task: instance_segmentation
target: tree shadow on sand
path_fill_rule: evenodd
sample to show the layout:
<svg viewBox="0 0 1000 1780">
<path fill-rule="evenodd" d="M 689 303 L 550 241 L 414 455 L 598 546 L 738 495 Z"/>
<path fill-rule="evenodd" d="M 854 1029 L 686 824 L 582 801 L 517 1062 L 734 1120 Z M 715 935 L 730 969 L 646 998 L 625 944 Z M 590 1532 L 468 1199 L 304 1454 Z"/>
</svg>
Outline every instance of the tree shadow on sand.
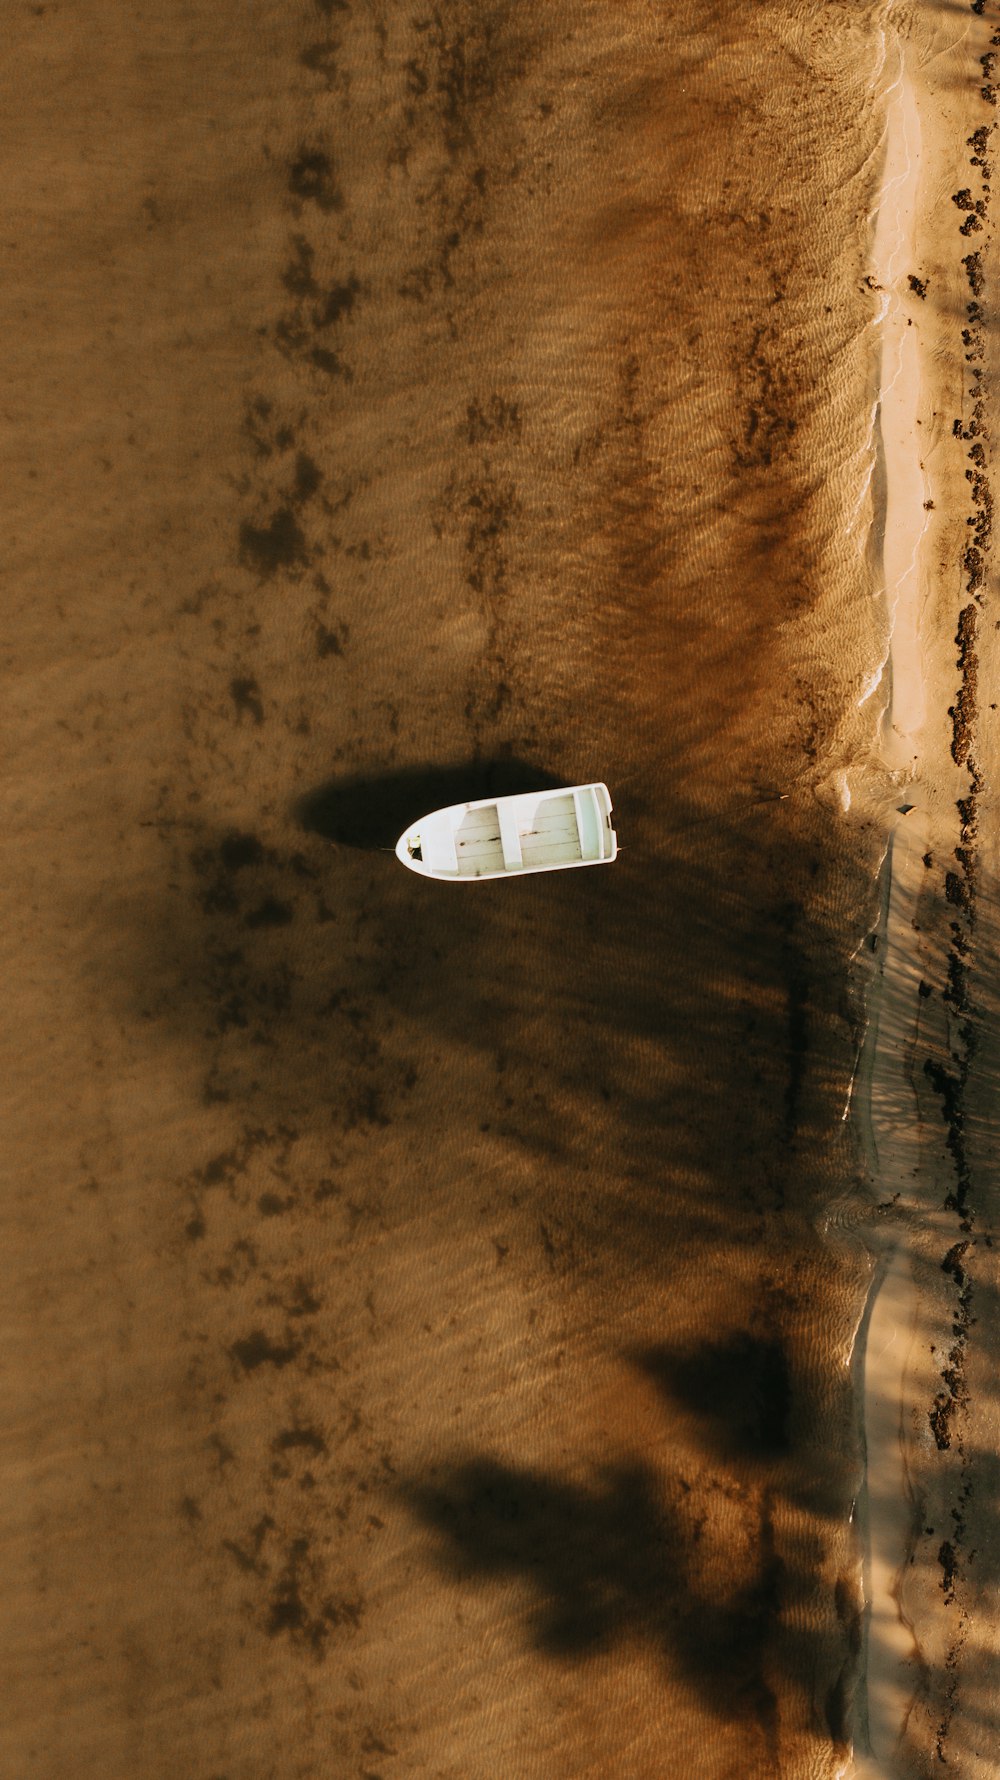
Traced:
<svg viewBox="0 0 1000 1780">
<path fill-rule="evenodd" d="M 199 1254 L 215 1253 L 214 1181 L 220 1177 L 253 1234 L 255 1199 L 229 1165 L 262 1130 L 327 1134 L 337 1189 L 365 1210 L 382 1133 L 427 1158 L 420 1172 L 387 1169 L 377 1181 L 378 1216 L 401 1255 L 414 1229 L 446 1227 L 449 1242 L 496 1235 L 534 1288 L 590 1292 L 595 1303 L 658 1293 L 682 1265 L 732 1266 L 735 1288 L 756 1268 L 775 1315 L 694 1353 L 652 1343 L 633 1360 L 702 1440 L 696 1484 L 627 1454 L 589 1477 L 555 1475 L 468 1449 L 404 1486 L 407 1504 L 443 1541 L 444 1567 L 464 1580 L 520 1578 L 529 1583 L 528 1638 L 547 1657 L 583 1660 L 619 1643 L 642 1644 L 673 1665 L 716 1718 L 744 1718 L 771 1747 L 781 1691 L 809 1688 L 804 1673 L 835 1674 L 841 1656 L 819 1637 L 790 1644 L 783 1623 L 790 1603 L 813 1611 L 821 1537 L 849 1483 L 850 1456 L 825 1479 L 793 1449 L 792 1378 L 802 1371 L 790 1347 L 800 1279 L 830 1268 L 808 1220 L 828 1191 L 829 1136 L 839 1125 L 848 1025 L 838 973 L 837 912 L 817 892 L 831 819 L 813 802 L 755 802 L 707 814 L 682 786 L 608 774 L 626 850 L 612 871 L 569 872 L 470 890 L 421 883 L 377 852 L 425 809 L 553 783 L 545 773 L 508 760 L 442 769 L 424 766 L 326 781 L 294 806 L 299 833 L 199 831 L 175 871 L 179 890 L 142 915 L 130 992 L 203 1063 L 206 1099 L 231 1102 L 234 1134 L 224 1154 L 207 1156 L 193 1188 Z M 447 1069 L 448 1136 L 486 1159 L 476 1193 L 457 1192 L 441 1129 L 439 1081 Z M 292 1170 L 282 1190 L 288 1232 L 334 1203 Z M 789 1553 L 780 1520 L 801 1503 L 814 1531 Z M 713 1542 L 698 1531 L 703 1481 L 722 1525 Z M 817 1725 L 837 1740 L 844 1714 L 818 1703 Z M 720 1551 L 729 1515 L 735 1559 L 731 1572 Z M 383 1250 L 351 1263 L 383 1267 Z"/>
<path fill-rule="evenodd" d="M 763 1672 L 762 1657 L 778 1602 L 783 1566 L 765 1540 L 756 1573 L 720 1604 L 699 1589 L 689 1558 L 693 1538 L 675 1479 L 664 1482 L 643 1463 L 609 1466 L 589 1486 L 561 1481 L 534 1470 L 479 1458 L 453 1466 L 443 1485 L 413 1484 L 406 1492 L 410 1506 L 443 1539 L 442 1564 L 458 1582 L 519 1577 L 530 1585 L 533 1597 L 527 1619 L 528 1636 L 540 1652 L 554 1659 L 579 1660 L 597 1656 L 622 1640 L 640 1640 L 677 1660 L 713 1709 L 725 1716 L 751 1715 L 767 1729 L 773 1722 L 776 1698 Z"/>
<path fill-rule="evenodd" d="M 583 1483 L 485 1457 L 457 1458 L 440 1480 L 414 1479 L 402 1487 L 406 1504 L 439 1538 L 438 1563 L 461 1584 L 520 1579 L 531 1591 L 523 1628 L 533 1646 L 549 1659 L 579 1661 L 598 1656 L 618 1643 L 640 1643 L 667 1659 L 717 1718 L 751 1722 L 776 1750 L 778 1697 L 794 1678 L 829 1665 L 829 1650 L 806 1612 L 790 1642 L 780 1620 L 792 1602 L 810 1600 L 819 1553 L 814 1541 L 787 1542 L 780 1530 L 784 1509 L 823 1495 L 815 1464 L 794 1450 L 789 1431 L 791 1396 L 788 1363 L 780 1337 L 745 1333 L 690 1352 L 655 1349 L 636 1356 L 636 1365 L 660 1385 L 668 1420 L 679 1412 L 694 1420 L 712 1475 L 693 1481 L 669 1465 L 659 1470 L 641 1461 L 612 1463 Z M 847 1741 L 844 1680 L 815 1705 L 833 1744 Z M 721 1530 L 734 1549 L 722 1575 L 710 1551 Z M 858 1646 L 849 1603 L 844 1602 L 845 1635 Z M 716 1505 L 706 1522 L 706 1483 Z"/>
<path fill-rule="evenodd" d="M 746 1537 L 741 1564 L 737 1539 L 730 1588 L 704 1562 L 708 1534 L 699 1512 L 705 1498 L 672 1464 L 610 1463 L 583 1481 L 481 1455 L 458 1454 L 430 1478 L 413 1478 L 402 1487 L 407 1506 L 438 1538 L 437 1562 L 461 1585 L 517 1580 L 528 1589 L 522 1629 L 536 1651 L 552 1660 L 587 1660 L 618 1644 L 638 1642 L 663 1655 L 719 1718 L 744 1719 L 773 1741 L 778 1699 L 807 1676 L 825 1680 L 812 1705 L 816 1724 L 840 1750 L 850 1738 L 862 1622 L 855 1590 L 842 1578 L 835 1597 L 843 1650 L 839 1674 L 830 1645 L 809 1614 L 823 1549 L 822 1532 L 845 1512 L 829 1444 L 801 1440 L 802 1415 L 814 1393 L 776 1320 L 693 1347 L 663 1342 L 631 1353 L 632 1363 L 658 1387 L 668 1422 L 679 1415 L 695 1436 L 711 1488 L 737 1502 Z M 961 1615 L 995 1585 L 998 1571 L 997 1456 L 993 1448 L 964 1443 L 956 1431 L 951 1462 L 954 1476 L 932 1521 L 914 1530 L 942 1570 L 940 1613 L 953 1622 L 957 1649 L 961 1648 Z M 921 1686 L 926 1698 L 902 1744 L 915 1774 L 932 1771 L 925 1730 L 933 1715 L 940 1746 L 970 1747 L 975 1738 L 995 1737 L 997 1725 L 992 1653 L 971 1649 L 962 1669 L 928 1668 Z M 991 1144 L 997 1079 L 996 916 L 991 902 L 984 913 L 978 1011 L 986 1030 L 964 1125 L 985 1210 L 992 1197 L 992 1176 L 979 1152 Z M 976 1341 L 995 1351 L 999 1299 L 987 1280 L 972 1279 Z M 992 1392 L 986 1404 L 971 1404 L 986 1421 L 996 1409 Z M 950 1278 L 956 1264 L 950 1254 L 941 1265 Z"/>
<path fill-rule="evenodd" d="M 721 1343 L 680 1352 L 665 1346 L 651 1349 L 637 1356 L 637 1364 L 659 1387 L 664 1396 L 697 1416 L 708 1440 L 722 1458 L 766 1461 L 784 1456 L 790 1448 L 791 1381 L 787 1351 L 779 1335 L 758 1336 L 739 1331 Z"/>
<path fill-rule="evenodd" d="M 665 808 L 653 807 L 648 787 L 611 784 L 624 851 L 612 870 L 571 871 L 467 888 L 419 883 L 380 852 L 422 811 L 482 793 L 497 796 L 563 781 L 520 760 L 497 759 L 441 768 L 426 765 L 323 782 L 294 805 L 300 836 L 192 828 L 160 897 L 118 924 L 108 981 L 125 968 L 126 1009 L 201 1055 L 206 1101 L 230 1100 L 249 1126 L 326 1124 L 361 1153 L 366 1135 L 395 1124 L 436 1142 L 435 1074 L 444 1055 L 454 1070 L 454 1119 L 538 1165 L 532 1179 L 539 1220 L 551 1231 L 571 1170 L 573 1214 L 567 1242 L 596 1272 L 658 1275 L 678 1245 L 775 1242 L 770 1219 L 821 1203 L 827 1186 L 813 1162 L 818 1138 L 837 1125 L 851 1009 L 833 1005 L 828 961 L 837 946 L 810 891 L 826 839 L 820 813 L 774 802 L 708 818 L 675 787 Z M 340 842 L 328 850 L 310 835 Z"/>
</svg>

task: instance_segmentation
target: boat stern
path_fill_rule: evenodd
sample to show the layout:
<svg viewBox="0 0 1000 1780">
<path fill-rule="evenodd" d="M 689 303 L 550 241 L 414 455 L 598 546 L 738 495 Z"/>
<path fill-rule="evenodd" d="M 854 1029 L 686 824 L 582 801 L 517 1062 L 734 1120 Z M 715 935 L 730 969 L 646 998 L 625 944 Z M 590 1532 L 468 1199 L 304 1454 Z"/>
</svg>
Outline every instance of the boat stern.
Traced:
<svg viewBox="0 0 1000 1780">
<path fill-rule="evenodd" d="M 600 839 L 597 857 L 601 863 L 610 863 L 617 857 L 618 847 L 617 834 L 612 822 L 613 806 L 608 787 L 602 782 L 594 782 L 591 787 L 597 811 Z"/>
</svg>

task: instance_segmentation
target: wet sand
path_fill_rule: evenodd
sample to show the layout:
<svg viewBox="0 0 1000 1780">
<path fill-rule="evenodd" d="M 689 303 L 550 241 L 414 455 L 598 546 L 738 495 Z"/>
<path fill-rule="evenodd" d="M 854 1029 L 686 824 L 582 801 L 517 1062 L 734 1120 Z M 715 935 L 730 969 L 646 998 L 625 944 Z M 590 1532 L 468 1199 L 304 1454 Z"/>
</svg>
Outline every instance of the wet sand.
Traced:
<svg viewBox="0 0 1000 1780">
<path fill-rule="evenodd" d="M 271 1776 L 652 1777 L 675 1765 L 699 1779 L 845 1772 L 872 1666 L 852 1505 L 864 1475 L 855 1336 L 876 1270 L 879 1185 L 846 1112 L 873 992 L 892 787 L 874 760 L 890 619 L 878 536 L 886 489 L 871 431 L 879 300 L 870 272 L 890 75 L 880 13 L 721 8 L 695 25 L 636 7 L 443 7 L 426 20 L 329 1 L 293 9 L 25 8 L 13 33 L 22 97 L 9 111 L 8 568 L 16 589 L 5 654 L 5 1109 L 11 1185 L 4 1203 L 4 1616 L 12 1669 L 0 1765 L 24 1776 L 127 1775 Z M 623 854 L 612 869 L 464 889 L 418 884 L 385 851 L 409 817 L 459 796 L 598 776 L 611 785 Z M 987 1398 L 970 1393 L 966 1447 L 990 1464 Z M 929 285 L 926 302 L 950 354 L 963 324 Z M 964 545 L 964 505 L 925 534 Z M 964 1076 L 968 1141 L 990 1141 Z"/>
</svg>

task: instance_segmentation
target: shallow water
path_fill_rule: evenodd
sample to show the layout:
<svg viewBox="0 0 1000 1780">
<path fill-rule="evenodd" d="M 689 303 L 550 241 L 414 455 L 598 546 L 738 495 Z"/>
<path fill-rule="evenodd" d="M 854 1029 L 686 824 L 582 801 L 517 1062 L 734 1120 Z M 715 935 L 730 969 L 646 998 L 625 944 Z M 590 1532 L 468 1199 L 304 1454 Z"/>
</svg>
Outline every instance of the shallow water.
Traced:
<svg viewBox="0 0 1000 1780">
<path fill-rule="evenodd" d="M 858 705 L 886 644 L 872 546 L 873 299 L 862 281 L 879 166 L 882 41 L 878 8 L 715 5 L 691 24 L 683 8 L 443 5 L 426 17 L 326 0 L 314 8 L 133 9 L 128 22 L 40 10 L 18 27 L 28 79 L 15 224 L 24 253 L 12 292 L 20 624 L 11 708 L 20 787 L 7 940 L 18 983 L 10 1070 L 22 1188 L 7 1230 L 23 1362 L 9 1404 L 30 1489 L 7 1538 L 19 1678 L 3 1738 L 19 1773 L 167 1775 L 182 1741 L 191 1775 L 660 1776 L 666 1759 L 698 1779 L 832 1773 L 843 1758 L 861 1601 L 848 1517 L 860 1470 L 848 1361 L 869 1267 L 850 1230 L 870 1209 L 845 1111 L 862 1023 L 855 957 L 876 920 L 881 828 L 843 820 L 838 777 L 870 747 L 873 712 Z M 611 786 L 622 853 L 613 869 L 465 889 L 419 884 L 384 849 L 409 818 L 462 794 L 598 777 Z M 40 1117 L 39 1082 L 61 1084 Z"/>
</svg>

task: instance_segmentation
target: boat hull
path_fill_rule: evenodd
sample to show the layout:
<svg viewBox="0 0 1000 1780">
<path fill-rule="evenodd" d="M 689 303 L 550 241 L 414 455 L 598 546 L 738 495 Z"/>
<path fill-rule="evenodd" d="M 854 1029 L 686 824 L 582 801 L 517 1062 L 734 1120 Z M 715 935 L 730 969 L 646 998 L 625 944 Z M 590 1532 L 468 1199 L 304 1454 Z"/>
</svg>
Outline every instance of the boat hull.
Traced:
<svg viewBox="0 0 1000 1780">
<path fill-rule="evenodd" d="M 451 882 L 473 882 L 609 863 L 617 857 L 617 837 L 612 824 L 612 802 L 606 786 L 601 781 L 582 785 L 455 805 L 431 813 L 412 824 L 399 839 L 395 852 L 401 863 L 420 876 Z"/>
</svg>

